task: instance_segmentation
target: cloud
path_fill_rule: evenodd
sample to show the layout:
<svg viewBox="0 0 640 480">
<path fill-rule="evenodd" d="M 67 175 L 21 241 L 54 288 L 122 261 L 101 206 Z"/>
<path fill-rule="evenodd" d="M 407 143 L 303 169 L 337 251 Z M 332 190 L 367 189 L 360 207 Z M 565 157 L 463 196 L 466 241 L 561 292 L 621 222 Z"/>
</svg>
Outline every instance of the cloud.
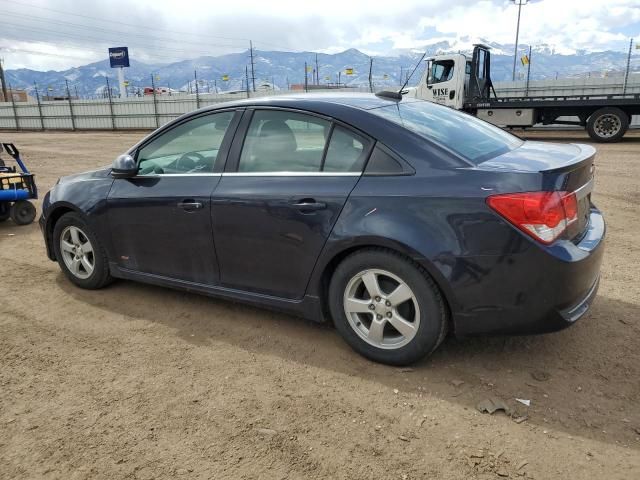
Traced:
<svg viewBox="0 0 640 480">
<path fill-rule="evenodd" d="M 354 47 L 372 54 L 389 54 L 401 49 L 418 49 L 436 38 L 456 38 L 467 36 L 508 44 L 514 41 L 517 7 L 507 0 L 408 0 L 395 4 L 380 0 L 324 0 L 320 2 L 301 2 L 252 0 L 234 1 L 118 0 L 91 3 L 90 10 L 85 0 L 3 0 L 3 14 L 0 18 L 0 56 L 5 57 L 7 68 L 27 67 L 41 69 L 53 68 L 60 69 L 106 58 L 107 46 L 129 45 L 132 58 L 147 62 L 164 63 L 205 55 L 215 55 L 246 50 L 250 38 L 257 49 L 332 52 Z M 520 38 L 523 43 L 545 43 L 568 49 L 602 50 L 627 48 L 629 34 L 640 36 L 640 3 L 636 0 L 531 0 L 522 10 Z"/>
</svg>

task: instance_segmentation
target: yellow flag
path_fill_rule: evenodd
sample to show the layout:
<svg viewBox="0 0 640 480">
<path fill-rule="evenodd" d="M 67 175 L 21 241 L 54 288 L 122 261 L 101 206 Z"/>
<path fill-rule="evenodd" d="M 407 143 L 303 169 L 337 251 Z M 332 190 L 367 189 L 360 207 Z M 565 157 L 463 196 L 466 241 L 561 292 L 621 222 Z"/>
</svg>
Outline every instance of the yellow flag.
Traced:
<svg viewBox="0 0 640 480">
<path fill-rule="evenodd" d="M 312 72 L 313 70 L 312 66 L 307 66 L 306 69 L 307 72 Z"/>
<path fill-rule="evenodd" d="M 222 80 L 224 81 L 228 81 L 229 79 L 229 75 L 226 75 L 226 74 L 222 76 Z"/>
<path fill-rule="evenodd" d="M 528 65 L 530 63 L 529 58 L 527 55 L 523 55 L 521 58 L 522 65 Z"/>
<path fill-rule="evenodd" d="M 126 81 L 125 79 L 124 84 L 126 86 L 130 85 L 129 84 L 129 81 Z"/>
<path fill-rule="evenodd" d="M 353 75 L 354 71 L 354 69 L 352 68 L 346 68 L 345 71 L 346 75 Z"/>
</svg>

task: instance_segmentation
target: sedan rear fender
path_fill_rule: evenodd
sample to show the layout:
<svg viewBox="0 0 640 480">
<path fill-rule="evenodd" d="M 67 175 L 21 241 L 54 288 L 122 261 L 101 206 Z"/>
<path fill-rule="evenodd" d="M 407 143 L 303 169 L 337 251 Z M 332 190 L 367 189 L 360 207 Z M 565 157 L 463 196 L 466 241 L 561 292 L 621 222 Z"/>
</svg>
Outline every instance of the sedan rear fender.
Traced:
<svg viewBox="0 0 640 480">
<path fill-rule="evenodd" d="M 385 237 L 372 235 L 346 238 L 341 238 L 331 235 L 317 263 L 309 283 L 307 296 L 324 298 L 326 294 L 331 277 L 336 268 L 345 257 L 359 250 L 373 248 L 381 248 L 396 252 L 415 262 L 425 269 L 439 288 L 450 308 L 457 310 L 455 296 L 441 272 L 433 263 L 411 247 L 402 243 Z"/>
</svg>

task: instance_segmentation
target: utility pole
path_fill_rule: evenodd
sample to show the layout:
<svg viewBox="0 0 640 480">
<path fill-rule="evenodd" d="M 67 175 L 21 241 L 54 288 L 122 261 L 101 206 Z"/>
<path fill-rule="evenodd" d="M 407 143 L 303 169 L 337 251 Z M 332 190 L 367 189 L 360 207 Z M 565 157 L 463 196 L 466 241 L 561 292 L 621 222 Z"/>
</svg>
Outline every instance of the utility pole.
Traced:
<svg viewBox="0 0 640 480">
<path fill-rule="evenodd" d="M 307 66 L 307 62 L 305 62 L 304 67 L 304 86 L 305 92 L 308 92 L 308 76 L 307 72 L 308 68 Z"/>
<path fill-rule="evenodd" d="M 251 69 L 252 89 L 254 93 L 256 90 L 255 81 L 254 60 L 252 42 L 250 39 L 250 51 Z"/>
<path fill-rule="evenodd" d="M 8 96 L 7 92 L 6 83 L 3 66 L 4 59 L 0 57 L 0 80 L 2 88 L 3 97 L 3 101 L 6 102 L 8 101 Z"/>
<path fill-rule="evenodd" d="M 623 96 L 626 92 L 627 85 L 630 66 L 632 48 L 633 44 L 633 38 L 630 39 L 628 54 L 624 79 L 622 92 Z"/>
<path fill-rule="evenodd" d="M 403 67 L 401 66 L 400 68 L 399 85 L 402 86 L 403 82 L 402 77 L 403 79 Z"/>
<path fill-rule="evenodd" d="M 514 55 L 513 66 L 512 77 L 512 81 L 515 81 L 516 64 L 518 53 L 517 54 L 518 49 L 519 31 L 521 12 L 521 7 L 527 4 L 529 0 L 510 0 L 516 5 L 518 5 L 518 11 L 517 24 L 515 44 Z"/>
<path fill-rule="evenodd" d="M 315 62 L 316 70 L 315 68 L 316 73 L 315 84 L 318 85 L 319 85 L 319 73 L 318 60 L 318 56 L 316 52 L 315 57 Z"/>
<path fill-rule="evenodd" d="M 246 87 L 246 93 L 248 99 L 250 96 L 249 78 L 248 75 L 248 68 L 249 67 L 245 66 L 245 75 L 246 83 L 245 81 Z"/>
<path fill-rule="evenodd" d="M 197 75 L 197 71 L 198 70 L 194 69 L 194 80 L 195 84 L 196 102 L 196 106 L 199 110 L 200 106 L 199 89 Z"/>
<path fill-rule="evenodd" d="M 531 62 L 532 48 L 530 44 L 529 51 L 527 67 L 527 76 L 525 93 L 525 97 L 528 97 L 529 87 L 530 76 Z"/>
<path fill-rule="evenodd" d="M 372 73 L 373 58 L 371 56 L 370 58 L 369 73 L 368 77 L 370 92 L 373 92 Z"/>
</svg>

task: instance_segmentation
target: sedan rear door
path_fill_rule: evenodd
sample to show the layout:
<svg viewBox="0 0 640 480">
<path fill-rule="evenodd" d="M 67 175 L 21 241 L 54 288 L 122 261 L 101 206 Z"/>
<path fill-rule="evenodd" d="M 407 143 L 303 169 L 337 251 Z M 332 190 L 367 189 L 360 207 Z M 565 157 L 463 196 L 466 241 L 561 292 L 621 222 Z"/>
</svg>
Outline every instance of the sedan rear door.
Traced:
<svg viewBox="0 0 640 480">
<path fill-rule="evenodd" d="M 351 129 L 323 117 L 281 109 L 260 109 L 246 111 L 233 144 L 225 172 L 212 197 L 212 219 L 222 285 L 235 289 L 294 299 L 302 297 L 318 256 L 350 193 L 358 181 L 374 142 Z"/>
</svg>

